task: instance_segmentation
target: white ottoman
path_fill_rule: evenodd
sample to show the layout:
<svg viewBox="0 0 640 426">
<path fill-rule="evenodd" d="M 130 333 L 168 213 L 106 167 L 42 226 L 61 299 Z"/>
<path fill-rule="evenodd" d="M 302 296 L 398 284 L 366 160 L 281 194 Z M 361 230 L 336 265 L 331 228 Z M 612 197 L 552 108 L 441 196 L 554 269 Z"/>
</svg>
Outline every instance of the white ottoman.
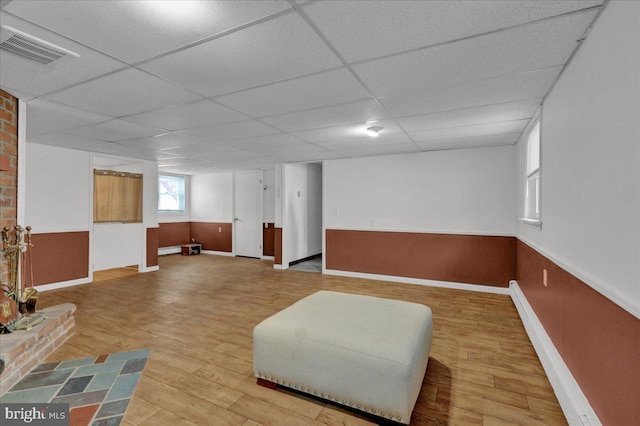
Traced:
<svg viewBox="0 0 640 426">
<path fill-rule="evenodd" d="M 365 296 L 326 291 L 320 291 L 305 298 L 263 321 L 255 327 L 253 334 L 254 352 L 254 373 L 261 385 L 275 383 L 408 425 L 425 374 L 432 337 L 432 315 L 429 307 L 415 303 Z"/>
</svg>

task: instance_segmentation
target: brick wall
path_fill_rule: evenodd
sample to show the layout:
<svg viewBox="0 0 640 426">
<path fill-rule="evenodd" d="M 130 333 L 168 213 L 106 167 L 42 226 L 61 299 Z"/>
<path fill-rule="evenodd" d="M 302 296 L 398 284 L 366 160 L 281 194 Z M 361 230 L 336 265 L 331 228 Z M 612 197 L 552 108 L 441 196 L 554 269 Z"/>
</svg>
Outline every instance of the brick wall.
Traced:
<svg viewBox="0 0 640 426">
<path fill-rule="evenodd" d="M 18 120 L 18 100 L 14 97 L 0 89 L 0 227 L 11 226 L 16 225 L 17 217 L 17 182 Z M 6 282 L 8 278 L 8 268 L 6 263 L 6 259 L 2 256 L 1 263 L 1 276 L 2 282 Z"/>
</svg>

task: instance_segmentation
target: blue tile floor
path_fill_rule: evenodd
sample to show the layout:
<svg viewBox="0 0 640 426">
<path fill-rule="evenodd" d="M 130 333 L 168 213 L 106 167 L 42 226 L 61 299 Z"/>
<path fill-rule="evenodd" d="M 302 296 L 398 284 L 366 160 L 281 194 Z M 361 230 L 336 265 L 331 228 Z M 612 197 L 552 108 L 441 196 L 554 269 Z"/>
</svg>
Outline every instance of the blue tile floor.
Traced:
<svg viewBox="0 0 640 426">
<path fill-rule="evenodd" d="M 150 350 L 139 350 L 84 358 L 60 362 L 40 364 L 24 377 L 0 398 L 0 403 L 22 402 L 45 403 L 69 403 L 70 426 L 97 426 L 106 425 L 115 426 L 120 425 L 150 353 Z"/>
</svg>

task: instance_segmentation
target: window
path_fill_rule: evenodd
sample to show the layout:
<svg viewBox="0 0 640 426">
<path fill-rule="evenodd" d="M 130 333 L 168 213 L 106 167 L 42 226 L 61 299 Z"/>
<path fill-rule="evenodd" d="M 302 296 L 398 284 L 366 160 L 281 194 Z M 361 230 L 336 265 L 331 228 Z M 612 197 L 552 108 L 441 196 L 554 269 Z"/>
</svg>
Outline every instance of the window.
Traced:
<svg viewBox="0 0 640 426">
<path fill-rule="evenodd" d="M 540 225 L 540 122 L 538 121 L 528 135 L 527 140 L 526 186 L 525 191 L 525 221 L 536 225 Z"/>
<path fill-rule="evenodd" d="M 102 170 L 94 169 L 94 223 L 115 222 L 125 222 L 129 223 L 142 222 L 142 175 L 135 173 L 129 173 L 107 170 Z"/>
<path fill-rule="evenodd" d="M 158 210 L 161 212 L 185 212 L 185 176 L 159 175 L 159 185 Z"/>
</svg>

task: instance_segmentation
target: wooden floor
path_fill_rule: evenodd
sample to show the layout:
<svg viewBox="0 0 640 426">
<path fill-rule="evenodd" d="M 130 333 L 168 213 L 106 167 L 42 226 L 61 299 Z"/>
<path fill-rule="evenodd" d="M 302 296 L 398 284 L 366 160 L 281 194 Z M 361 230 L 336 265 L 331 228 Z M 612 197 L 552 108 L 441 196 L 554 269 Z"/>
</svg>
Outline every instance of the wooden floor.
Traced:
<svg viewBox="0 0 640 426">
<path fill-rule="evenodd" d="M 151 349 L 151 355 L 124 420 L 123 425 L 328 425 L 374 424 L 375 420 L 319 401 L 281 390 L 270 390 L 256 385 L 252 370 L 252 330 L 259 322 L 303 297 L 321 289 L 378 296 L 422 303 L 431 307 L 434 315 L 434 335 L 427 372 L 412 418 L 412 425 L 496 425 L 515 424 L 561 425 L 566 423 L 553 392 L 513 305 L 508 296 L 330 276 L 305 272 L 273 270 L 271 261 L 205 255 L 191 256 L 169 255 L 160 258 L 160 271 L 122 277 L 90 284 L 41 293 L 38 308 L 70 301 L 76 304 L 76 334 L 47 359 L 53 361 L 145 348 Z"/>
</svg>

